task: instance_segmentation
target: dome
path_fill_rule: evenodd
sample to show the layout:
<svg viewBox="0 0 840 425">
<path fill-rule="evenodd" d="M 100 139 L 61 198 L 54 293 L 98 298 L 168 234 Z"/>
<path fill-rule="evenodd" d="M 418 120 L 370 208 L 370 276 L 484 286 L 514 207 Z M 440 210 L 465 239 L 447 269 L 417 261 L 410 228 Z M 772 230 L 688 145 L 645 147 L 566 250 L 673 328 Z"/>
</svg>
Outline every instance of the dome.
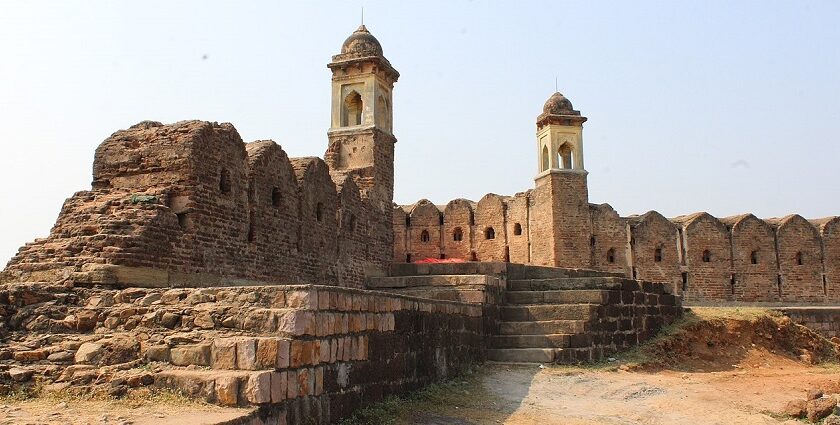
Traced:
<svg viewBox="0 0 840 425">
<path fill-rule="evenodd" d="M 367 29 L 364 25 L 362 25 L 345 40 L 342 46 L 341 54 L 355 54 L 369 56 L 382 56 L 383 53 L 381 45 L 378 41 Z"/>
<path fill-rule="evenodd" d="M 571 103 L 565 96 L 558 92 L 556 92 L 545 102 L 543 110 L 544 114 L 563 115 L 575 112 Z"/>
</svg>

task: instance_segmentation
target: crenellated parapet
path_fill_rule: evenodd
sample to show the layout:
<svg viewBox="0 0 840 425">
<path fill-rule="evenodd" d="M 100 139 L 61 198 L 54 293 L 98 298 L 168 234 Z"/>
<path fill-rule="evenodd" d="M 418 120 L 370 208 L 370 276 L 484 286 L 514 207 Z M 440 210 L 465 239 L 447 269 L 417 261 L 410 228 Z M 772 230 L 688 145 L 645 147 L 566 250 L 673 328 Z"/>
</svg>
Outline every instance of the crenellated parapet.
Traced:
<svg viewBox="0 0 840 425">
<path fill-rule="evenodd" d="M 353 287 L 362 287 L 365 271 L 383 267 L 390 261 L 391 229 L 367 198 L 363 198 L 351 175 L 333 174 L 321 158 L 289 158 L 280 146 L 271 140 L 244 144 L 234 126 L 193 120 L 167 125 L 148 121 L 113 134 L 96 149 L 92 190 L 79 192 L 67 200 L 49 237 L 25 245 L 8 264 L 4 279 L 31 281 L 71 281 L 82 284 L 102 284 L 124 286 L 180 286 L 240 284 L 256 281 L 284 283 L 314 282 Z"/>
<path fill-rule="evenodd" d="M 701 212 L 669 218 L 654 211 L 622 218 L 609 204 L 589 204 L 589 246 L 585 251 L 588 261 L 582 267 L 605 272 L 619 273 L 642 280 L 668 283 L 676 293 L 693 302 L 720 301 L 745 302 L 823 303 L 840 301 L 840 216 L 808 221 L 797 215 L 762 220 L 751 214 L 720 218 Z M 394 262 L 409 262 L 430 259 L 458 259 L 466 261 L 505 261 L 524 264 L 539 264 L 534 258 L 546 257 L 544 240 L 556 235 L 531 230 L 542 225 L 534 212 L 541 200 L 529 191 L 510 196 L 487 194 L 478 203 L 464 199 L 455 199 L 441 207 L 425 199 L 408 206 L 394 206 Z M 564 241 L 564 233 L 559 231 L 560 242 Z"/>
</svg>

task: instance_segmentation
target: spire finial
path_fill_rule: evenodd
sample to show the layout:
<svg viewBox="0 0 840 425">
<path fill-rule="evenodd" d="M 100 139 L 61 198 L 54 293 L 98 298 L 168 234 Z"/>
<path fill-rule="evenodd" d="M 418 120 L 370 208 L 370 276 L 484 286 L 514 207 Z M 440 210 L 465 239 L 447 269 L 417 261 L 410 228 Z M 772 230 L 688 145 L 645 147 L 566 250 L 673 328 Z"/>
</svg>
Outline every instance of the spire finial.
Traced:
<svg viewBox="0 0 840 425">
<path fill-rule="evenodd" d="M 558 78 L 559 77 L 555 76 L 555 92 L 559 91 L 558 88 Z"/>
<path fill-rule="evenodd" d="M 361 6 L 361 25 L 364 26 L 364 6 Z"/>
</svg>

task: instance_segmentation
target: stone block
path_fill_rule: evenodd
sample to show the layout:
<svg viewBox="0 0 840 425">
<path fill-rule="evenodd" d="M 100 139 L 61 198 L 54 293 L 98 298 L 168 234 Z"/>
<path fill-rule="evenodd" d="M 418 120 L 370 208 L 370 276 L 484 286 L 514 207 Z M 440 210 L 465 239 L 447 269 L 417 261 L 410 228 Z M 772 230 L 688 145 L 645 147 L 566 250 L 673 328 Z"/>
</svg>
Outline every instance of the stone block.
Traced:
<svg viewBox="0 0 840 425">
<path fill-rule="evenodd" d="M 166 345 L 155 345 L 147 347 L 145 354 L 145 358 L 149 361 L 170 362 L 170 348 Z"/>
<path fill-rule="evenodd" d="M 290 364 L 290 340 L 284 339 L 279 339 L 277 342 L 277 368 L 288 368 Z"/>
<path fill-rule="evenodd" d="M 271 389 L 270 394 L 272 403 L 277 403 L 281 402 L 286 399 L 287 395 L 287 379 L 288 377 L 287 372 L 283 371 L 284 372 L 271 372 Z"/>
<path fill-rule="evenodd" d="M 287 371 L 287 399 L 293 399 L 298 397 L 298 393 L 299 385 L 297 385 L 298 379 L 298 372 L 293 370 L 289 370 L 291 371 Z"/>
<path fill-rule="evenodd" d="M 86 342 L 81 345 L 77 351 L 75 355 L 75 363 L 93 363 L 97 358 L 101 356 L 103 349 L 104 348 L 102 344 L 90 342 Z"/>
<path fill-rule="evenodd" d="M 239 378 L 232 376 L 220 376 L 215 379 L 215 390 L 217 403 L 222 406 L 234 406 L 238 405 L 239 383 Z"/>
<path fill-rule="evenodd" d="M 221 369 L 232 370 L 237 368 L 237 340 L 233 338 L 218 338 L 213 341 L 212 350 L 212 367 L 215 369 Z"/>
<path fill-rule="evenodd" d="M 256 352 L 255 367 L 258 369 L 273 369 L 277 367 L 278 353 L 278 339 L 274 338 L 257 338 Z"/>
<path fill-rule="evenodd" d="M 208 366 L 211 364 L 210 359 L 210 344 L 196 344 L 194 345 L 185 345 L 173 347 L 170 351 L 170 361 L 173 365 L 180 366 L 196 365 L 197 366 Z"/>
<path fill-rule="evenodd" d="M 237 341 L 236 350 L 236 364 L 238 369 L 247 370 L 256 370 L 256 340 L 253 338 L 244 338 Z"/>
<path fill-rule="evenodd" d="M 249 375 L 245 389 L 245 398 L 249 403 L 256 404 L 271 403 L 271 372 L 259 372 Z"/>
<path fill-rule="evenodd" d="M 298 395 L 305 396 L 312 395 L 314 391 L 314 375 L 311 369 L 304 368 L 299 370 L 297 376 L 298 391 Z"/>
<path fill-rule="evenodd" d="M 317 296 L 317 291 L 313 290 L 292 290 L 286 292 L 286 306 L 292 308 L 297 308 L 309 310 L 316 309 L 318 305 Z"/>
</svg>

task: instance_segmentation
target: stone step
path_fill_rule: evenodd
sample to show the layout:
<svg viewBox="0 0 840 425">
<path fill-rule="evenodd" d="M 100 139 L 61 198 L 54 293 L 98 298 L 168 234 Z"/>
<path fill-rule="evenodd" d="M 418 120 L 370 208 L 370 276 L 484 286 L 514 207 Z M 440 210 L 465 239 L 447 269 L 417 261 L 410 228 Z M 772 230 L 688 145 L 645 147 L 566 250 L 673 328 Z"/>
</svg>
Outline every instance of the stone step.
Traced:
<svg viewBox="0 0 840 425">
<path fill-rule="evenodd" d="M 376 277 L 368 277 L 366 281 L 368 288 L 372 289 L 395 288 L 430 287 L 451 287 L 455 286 L 462 287 L 475 286 L 473 287 L 496 286 L 500 286 L 500 280 L 496 277 L 485 275 L 471 275 L 430 275 L 408 276 Z"/>
<path fill-rule="evenodd" d="M 488 350 L 488 360 L 497 362 L 516 363 L 545 363 L 574 364 L 588 362 L 598 360 L 599 356 L 595 349 L 591 348 L 503 348 L 501 349 L 492 349 Z"/>
<path fill-rule="evenodd" d="M 590 304 L 561 304 L 557 305 L 526 305 L 504 306 L 500 307 L 500 317 L 502 321 L 535 321 L 558 320 L 589 320 L 597 313 L 598 305 Z"/>
<path fill-rule="evenodd" d="M 509 268 L 509 279 L 532 279 L 555 278 L 599 277 L 622 276 L 621 274 L 607 272 L 603 272 L 587 269 L 573 269 L 542 266 L 526 265 L 519 269 Z"/>
<path fill-rule="evenodd" d="M 582 303 L 601 304 L 606 304 L 609 300 L 610 291 L 604 290 L 549 290 L 545 291 L 511 291 L 506 293 L 506 301 L 510 304 L 578 304 Z"/>
<path fill-rule="evenodd" d="M 530 335 L 553 334 L 578 334 L 588 332 L 591 330 L 590 322 L 585 320 L 549 320 L 545 321 L 511 321 L 499 323 L 499 335 Z"/>
<path fill-rule="evenodd" d="M 535 291 L 589 289 L 614 290 L 640 290 L 639 283 L 631 279 L 616 277 L 578 277 L 576 278 L 555 278 L 535 279 L 513 280 L 508 280 L 508 291 Z"/>
<path fill-rule="evenodd" d="M 496 348 L 544 348 L 548 347 L 555 348 L 565 348 L 570 346 L 571 335 L 567 334 L 544 334 L 540 335 L 496 335 L 491 337 L 491 347 Z"/>
<path fill-rule="evenodd" d="M 303 369 L 295 371 L 262 370 L 249 372 L 239 371 L 221 371 L 171 369 L 155 373 L 154 382 L 155 387 L 178 391 L 187 396 L 205 401 L 209 403 L 224 406 L 254 406 L 280 402 L 301 396 L 318 395 L 323 392 L 323 377 L 316 376 L 316 372 L 322 375 L 324 371 L 316 369 Z M 301 373 L 306 374 L 305 379 L 299 379 Z"/>
</svg>

